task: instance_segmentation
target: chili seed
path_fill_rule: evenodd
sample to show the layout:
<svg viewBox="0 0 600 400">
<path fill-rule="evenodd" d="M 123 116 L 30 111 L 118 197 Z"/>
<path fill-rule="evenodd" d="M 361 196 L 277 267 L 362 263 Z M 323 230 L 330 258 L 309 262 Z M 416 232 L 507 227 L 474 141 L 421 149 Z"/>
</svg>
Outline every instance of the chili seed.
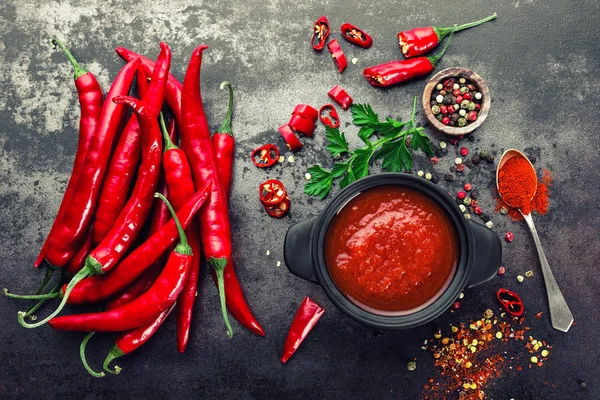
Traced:
<svg viewBox="0 0 600 400">
<path fill-rule="evenodd" d="M 487 309 L 484 313 L 484 317 L 487 319 L 491 319 L 493 316 L 494 315 L 492 310 L 491 309 Z"/>
<path fill-rule="evenodd" d="M 270 250 L 267 250 L 266 253 L 267 256 L 271 255 L 270 254 Z"/>
<path fill-rule="evenodd" d="M 547 357 L 549 355 L 549 351 L 545 349 L 541 352 L 542 357 Z"/>
<path fill-rule="evenodd" d="M 532 270 L 530 270 L 526 272 L 525 275 L 527 277 L 532 277 L 534 274 Z"/>
<path fill-rule="evenodd" d="M 428 172 L 428 173 L 425 174 L 425 179 L 427 180 L 431 180 L 432 178 L 432 174 Z"/>
<path fill-rule="evenodd" d="M 291 154 L 288 158 L 288 162 L 293 163 L 295 162 L 295 157 L 292 155 Z"/>
<path fill-rule="evenodd" d="M 283 163 L 285 160 L 285 156 L 281 156 L 278 158 L 278 162 L 280 163 Z"/>
<path fill-rule="evenodd" d="M 465 368 L 471 368 L 472 366 L 472 362 L 468 361 L 465 363 Z"/>
<path fill-rule="evenodd" d="M 485 223 L 486 227 L 491 228 L 489 229 L 493 228 L 493 223 L 492 221 L 488 221 Z"/>
<path fill-rule="evenodd" d="M 440 113 L 440 111 L 441 111 L 439 106 L 435 105 L 431 107 L 431 110 L 434 115 L 436 115 Z"/>
<path fill-rule="evenodd" d="M 508 242 L 512 242 L 514 239 L 514 234 L 510 231 L 505 234 L 505 240 Z"/>
<path fill-rule="evenodd" d="M 436 90 L 438 90 L 438 91 L 443 89 L 443 85 L 440 83 L 439 82 L 436 86 Z"/>
<path fill-rule="evenodd" d="M 443 141 L 442 140 L 439 144 L 439 146 L 441 149 L 445 149 L 447 147 L 447 143 Z"/>
<path fill-rule="evenodd" d="M 441 340 L 441 344 L 444 345 L 448 345 L 450 341 L 451 340 L 447 337 L 445 337 Z"/>
<path fill-rule="evenodd" d="M 435 99 L 437 103 L 442 103 L 444 98 L 441 94 L 439 95 L 437 95 Z"/>
<path fill-rule="evenodd" d="M 518 275 L 517 278 L 516 278 L 519 283 L 522 283 L 524 281 L 524 277 L 520 275 Z"/>
<path fill-rule="evenodd" d="M 505 272 L 505 267 L 501 266 L 500 266 L 497 274 L 499 275 L 503 275 Z"/>
<path fill-rule="evenodd" d="M 501 339 L 503 336 L 502 332 L 500 331 L 498 331 L 495 336 L 496 336 L 497 339 Z"/>
<path fill-rule="evenodd" d="M 356 58 L 352 58 L 351 63 L 352 61 L 352 64 L 356 65 L 358 63 L 358 59 Z"/>
<path fill-rule="evenodd" d="M 308 180 L 310 180 L 312 176 L 311 175 L 310 173 L 306 173 L 305 175 L 305 179 Z"/>
<path fill-rule="evenodd" d="M 409 361 L 407 364 L 407 369 L 408 371 L 412 371 L 416 370 L 417 366 L 416 361 L 412 360 L 414 361 Z"/>
<path fill-rule="evenodd" d="M 508 214 L 509 211 L 507 207 L 503 206 L 500 208 L 500 212 L 505 215 Z"/>
<path fill-rule="evenodd" d="M 482 94 L 480 92 L 476 92 L 474 97 L 476 98 L 474 99 L 480 100 L 482 98 Z"/>
<path fill-rule="evenodd" d="M 419 177 L 423 177 L 424 173 L 422 170 L 419 170 L 417 173 L 417 174 Z"/>
<path fill-rule="evenodd" d="M 279 260 L 276 262 L 276 266 L 279 267 L 281 266 L 281 262 Z"/>
<path fill-rule="evenodd" d="M 538 358 L 536 356 L 532 356 L 531 358 L 531 362 L 535 364 L 539 363 L 538 362 Z"/>
<path fill-rule="evenodd" d="M 460 299 L 464 298 L 464 293 L 462 292 L 460 293 L 458 298 Z"/>
</svg>

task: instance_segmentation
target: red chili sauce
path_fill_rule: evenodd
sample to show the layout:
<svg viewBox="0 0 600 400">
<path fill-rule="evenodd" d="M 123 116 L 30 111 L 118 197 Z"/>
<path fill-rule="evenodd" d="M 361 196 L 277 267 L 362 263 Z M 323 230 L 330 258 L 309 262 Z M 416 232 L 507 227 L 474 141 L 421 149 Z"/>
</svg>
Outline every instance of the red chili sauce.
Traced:
<svg viewBox="0 0 600 400">
<path fill-rule="evenodd" d="M 346 204 L 332 221 L 328 230 L 325 242 L 325 258 L 330 275 L 339 289 L 355 303 L 365 309 L 386 314 L 407 314 L 433 302 L 449 285 L 459 258 L 459 245 L 453 226 L 443 209 L 432 199 L 417 190 L 399 186 L 380 186 L 361 193 Z"/>
</svg>

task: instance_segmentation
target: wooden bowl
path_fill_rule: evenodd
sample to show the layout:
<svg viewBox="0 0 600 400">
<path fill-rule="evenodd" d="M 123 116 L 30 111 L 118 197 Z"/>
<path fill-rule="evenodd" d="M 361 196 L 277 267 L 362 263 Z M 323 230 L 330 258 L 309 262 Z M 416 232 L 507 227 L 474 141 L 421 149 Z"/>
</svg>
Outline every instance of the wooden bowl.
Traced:
<svg viewBox="0 0 600 400">
<path fill-rule="evenodd" d="M 480 76 L 473 71 L 463 68 L 454 67 L 445 69 L 439 72 L 430 79 L 424 90 L 422 101 L 424 112 L 429 122 L 438 130 L 448 135 L 458 136 L 470 133 L 480 126 L 485 120 L 489 112 L 491 100 L 488 86 Z M 430 104 L 431 100 L 431 96 L 436 85 L 449 78 L 463 77 L 477 86 L 482 96 L 481 108 L 479 112 L 477 120 L 462 127 L 445 125 L 433 115 Z"/>
</svg>

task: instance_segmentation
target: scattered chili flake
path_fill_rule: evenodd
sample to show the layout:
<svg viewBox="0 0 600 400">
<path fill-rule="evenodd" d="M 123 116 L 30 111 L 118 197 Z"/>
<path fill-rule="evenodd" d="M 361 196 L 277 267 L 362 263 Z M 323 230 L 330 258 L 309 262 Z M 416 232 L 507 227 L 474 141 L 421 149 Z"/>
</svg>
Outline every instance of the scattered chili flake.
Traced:
<svg viewBox="0 0 600 400">
<path fill-rule="evenodd" d="M 498 271 L 498 275 L 503 275 L 505 272 L 505 267 L 501 266 L 500 266 Z"/>
<path fill-rule="evenodd" d="M 530 271 L 526 271 L 525 276 L 528 277 L 532 277 L 534 273 L 533 272 L 532 270 L 528 270 Z"/>
<path fill-rule="evenodd" d="M 536 320 L 540 320 L 543 314 L 543 311 L 538 312 L 536 315 L 535 313 L 535 318 Z"/>
<path fill-rule="evenodd" d="M 510 231 L 505 234 L 505 240 L 508 242 L 512 242 L 514 239 L 514 234 Z"/>
<path fill-rule="evenodd" d="M 452 306 L 455 309 L 459 309 L 460 307 L 460 303 L 459 301 L 455 301 Z"/>
</svg>

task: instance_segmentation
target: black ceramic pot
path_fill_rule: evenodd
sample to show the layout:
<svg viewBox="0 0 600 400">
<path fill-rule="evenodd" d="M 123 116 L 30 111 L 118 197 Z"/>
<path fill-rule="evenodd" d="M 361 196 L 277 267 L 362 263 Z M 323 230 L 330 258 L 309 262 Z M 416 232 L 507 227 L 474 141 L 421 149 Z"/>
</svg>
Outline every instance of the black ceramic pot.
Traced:
<svg viewBox="0 0 600 400">
<path fill-rule="evenodd" d="M 402 173 L 384 173 L 364 178 L 348 186 L 332 199 L 319 216 L 301 222 L 291 227 L 286 235 L 284 243 L 284 255 L 287 268 L 296 275 L 304 279 L 321 285 L 330 300 L 342 311 L 359 322 L 379 328 L 390 329 L 404 329 L 421 325 L 435 318 L 448 309 L 464 289 L 478 285 L 495 277 L 501 261 L 501 241 L 494 232 L 483 225 L 465 219 L 456 202 L 438 186 L 422 178 Z M 459 259 L 454 275 L 445 291 L 431 304 L 408 315 L 383 315 L 367 311 L 349 300 L 337 287 L 330 276 L 325 262 L 324 249 L 325 238 L 330 223 L 336 214 L 353 198 L 365 190 L 381 185 L 397 185 L 415 189 L 435 200 L 446 213 L 459 238 Z"/>
</svg>

